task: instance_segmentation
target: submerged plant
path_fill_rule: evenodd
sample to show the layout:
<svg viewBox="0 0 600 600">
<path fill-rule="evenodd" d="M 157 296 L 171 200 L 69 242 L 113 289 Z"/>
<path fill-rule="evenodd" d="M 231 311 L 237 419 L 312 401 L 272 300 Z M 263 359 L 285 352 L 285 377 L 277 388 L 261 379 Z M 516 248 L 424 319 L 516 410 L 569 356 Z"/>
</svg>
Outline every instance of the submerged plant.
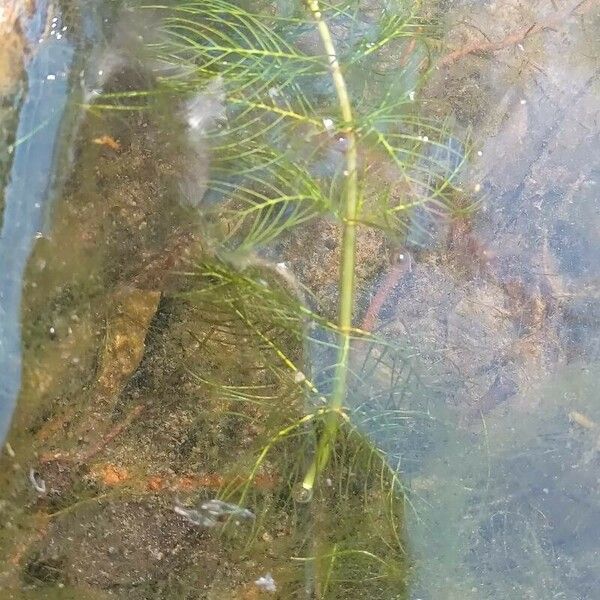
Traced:
<svg viewBox="0 0 600 600">
<path fill-rule="evenodd" d="M 446 124 L 420 115 L 417 99 L 428 66 L 427 37 L 433 30 L 418 14 L 418 4 L 397 0 L 368 3 L 352 0 L 322 4 L 318 0 L 246 3 L 229 0 L 185 0 L 176 4 L 145 7 L 158 15 L 160 26 L 152 50 L 160 75 L 156 90 L 106 93 L 102 102 L 122 109 L 141 107 L 131 102 L 182 95 L 188 169 L 180 187 L 188 202 L 202 212 L 217 261 L 201 263 L 193 274 L 199 282 L 189 294 L 220 335 L 239 337 L 240 327 L 258 346 L 262 367 L 274 377 L 280 392 L 268 386 L 226 382 L 197 373 L 203 384 L 220 391 L 224 398 L 255 405 L 300 395 L 309 399 L 309 413 L 279 421 L 260 449 L 245 483 L 253 481 L 274 449 L 300 437 L 311 455 L 302 473 L 288 474 L 290 483 L 296 482 L 295 500 L 310 502 L 317 484 L 336 465 L 349 470 L 338 484 L 349 486 L 354 463 L 366 468 L 364 488 L 369 493 L 375 480 L 384 481 L 379 499 L 383 507 L 399 485 L 391 455 L 383 443 L 368 443 L 361 434 L 406 417 L 398 408 L 410 367 L 400 344 L 390 344 L 357 327 L 356 273 L 360 232 L 372 227 L 392 246 L 430 238 L 447 215 L 464 208 L 456 181 L 465 157 L 462 145 L 450 136 Z M 338 222 L 339 265 L 336 319 L 320 314 L 308 300 L 316 290 L 306 290 L 284 266 L 276 267 L 256 255 L 260 251 L 272 256 L 272 245 L 285 239 L 292 229 L 317 217 Z M 363 560 L 374 561 L 379 567 L 378 579 L 390 564 L 368 550 L 352 550 L 339 541 L 321 548 L 313 561 L 324 569 L 322 594 L 326 594 L 334 564 L 343 556 L 359 564 Z M 392 537 L 384 543 L 396 552 L 402 547 L 392 523 Z M 323 496 L 337 503 L 346 493 L 331 494 L 324 485 Z M 308 430 L 318 432 L 315 444 L 306 443 Z M 393 500 L 388 514 L 393 522 L 399 516 Z M 379 422 L 384 406 L 388 423 Z"/>
<path fill-rule="evenodd" d="M 452 209 L 456 196 L 455 180 L 464 158 L 460 144 L 449 138 L 446 128 L 417 114 L 415 98 L 426 68 L 426 36 L 431 27 L 418 18 L 417 5 L 399 1 L 364 5 L 354 0 L 322 5 L 316 0 L 300 3 L 260 3 L 251 9 L 230 0 L 182 1 L 172 6 L 148 6 L 161 14 L 161 37 L 155 49 L 164 70 L 163 89 L 196 95 L 185 105 L 189 144 L 211 165 L 199 185 L 187 186 L 188 200 L 204 211 L 206 218 L 218 224 L 217 253 L 231 262 L 283 237 L 291 228 L 323 214 L 339 222 L 340 252 L 338 310 L 336 322 L 328 324 L 335 333 L 335 359 L 318 379 L 328 392 L 309 390 L 319 398 L 327 395 L 327 409 L 317 449 L 301 485 L 309 499 L 317 478 L 327 464 L 350 389 L 360 383 L 360 374 L 352 373 L 352 347 L 370 336 L 356 327 L 355 275 L 358 231 L 362 227 L 375 227 L 396 244 L 421 230 L 428 236 L 431 226 L 423 222 L 423 209 L 431 223 Z M 314 321 L 314 315 L 299 303 L 300 317 Z"/>
</svg>

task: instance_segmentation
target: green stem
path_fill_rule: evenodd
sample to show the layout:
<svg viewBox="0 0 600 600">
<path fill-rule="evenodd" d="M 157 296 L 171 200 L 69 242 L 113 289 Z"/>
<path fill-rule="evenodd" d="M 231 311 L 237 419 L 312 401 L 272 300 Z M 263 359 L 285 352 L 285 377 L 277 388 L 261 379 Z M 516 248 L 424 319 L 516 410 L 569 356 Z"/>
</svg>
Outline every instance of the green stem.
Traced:
<svg viewBox="0 0 600 600">
<path fill-rule="evenodd" d="M 334 388 L 329 403 L 330 412 L 325 417 L 325 428 L 319 441 L 313 462 L 305 476 L 302 486 L 305 490 L 312 492 L 316 478 L 327 464 L 337 434 L 339 423 L 339 416 L 346 394 L 352 327 L 352 318 L 354 307 L 356 228 L 358 206 L 357 157 L 357 143 L 353 120 L 352 107 L 345 79 L 340 66 L 330 30 L 322 15 L 318 0 L 306 0 L 316 22 L 319 34 L 329 61 L 329 67 L 338 99 L 341 114 L 343 121 L 343 130 L 347 143 L 345 163 L 346 184 L 344 190 L 344 214 L 342 228 L 342 246 L 340 276 L 340 298 L 338 318 L 339 342 Z"/>
</svg>

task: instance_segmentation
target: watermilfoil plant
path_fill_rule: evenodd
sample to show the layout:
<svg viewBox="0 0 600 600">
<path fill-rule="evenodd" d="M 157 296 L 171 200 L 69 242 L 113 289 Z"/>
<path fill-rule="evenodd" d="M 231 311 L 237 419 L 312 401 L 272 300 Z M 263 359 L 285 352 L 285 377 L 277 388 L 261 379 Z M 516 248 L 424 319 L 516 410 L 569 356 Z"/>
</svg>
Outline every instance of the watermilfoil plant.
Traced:
<svg viewBox="0 0 600 600">
<path fill-rule="evenodd" d="M 186 294 L 219 335 L 253 341 L 264 367 L 277 384 L 223 381 L 211 374 L 197 373 L 197 380 L 231 400 L 250 405 L 285 403 L 301 397 L 305 413 L 290 418 L 290 411 L 273 425 L 243 477 L 222 491 L 223 496 L 243 503 L 269 457 L 301 438 L 295 449 L 305 456 L 285 475 L 296 502 L 310 502 L 320 481 L 324 503 L 314 510 L 342 514 L 341 498 L 348 502 L 354 467 L 365 471 L 364 494 L 379 480 L 383 510 L 390 519 L 391 538 L 384 544 L 401 551 L 396 502 L 400 488 L 392 446 L 375 435 L 404 417 L 401 403 L 411 368 L 402 342 L 389 343 L 358 324 L 356 277 L 358 248 L 362 231 L 373 230 L 391 247 L 399 248 L 409 240 L 426 240 L 450 213 L 466 208 L 456 181 L 466 156 L 442 120 L 422 116 L 417 96 L 428 70 L 428 39 L 434 28 L 420 17 L 418 4 L 399 1 L 367 3 L 352 0 L 323 4 L 317 1 L 247 3 L 224 0 L 205 0 L 143 7 L 158 18 L 158 32 L 150 49 L 160 76 L 154 91 L 104 93 L 101 106 L 144 108 L 146 99 L 183 98 L 189 169 L 182 187 L 184 199 L 201 212 L 213 259 L 201 262 L 190 274 L 196 282 Z M 337 223 L 337 313 L 335 317 L 318 311 L 318 290 L 310 290 L 284 265 L 274 266 L 277 249 L 297 227 L 320 218 Z M 321 547 L 309 563 L 323 563 L 324 577 L 316 577 L 324 596 L 334 565 L 342 557 L 359 557 L 378 565 L 378 577 L 392 565 L 368 549 L 349 549 L 346 539 Z"/>
</svg>

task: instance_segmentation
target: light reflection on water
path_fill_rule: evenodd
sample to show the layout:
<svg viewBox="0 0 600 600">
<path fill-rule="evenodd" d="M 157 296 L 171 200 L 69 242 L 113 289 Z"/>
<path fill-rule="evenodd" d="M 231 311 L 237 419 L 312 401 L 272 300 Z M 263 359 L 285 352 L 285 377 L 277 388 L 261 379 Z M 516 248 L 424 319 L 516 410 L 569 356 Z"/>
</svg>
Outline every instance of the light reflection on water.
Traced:
<svg viewBox="0 0 600 600">
<path fill-rule="evenodd" d="M 28 25 L 27 36 L 36 49 L 26 67 L 27 87 L 26 97 L 20 109 L 12 166 L 4 193 L 4 210 L 0 235 L 0 364 L 4 382 L 0 388 L 0 441 L 5 439 L 21 383 L 21 344 L 20 321 L 22 278 L 34 241 L 45 227 L 45 216 L 49 213 L 52 196 L 56 155 L 61 125 L 70 89 L 71 68 L 74 49 L 58 12 L 54 21 L 47 17 L 50 27 L 46 27 L 47 3 L 40 3 L 35 16 Z"/>
</svg>

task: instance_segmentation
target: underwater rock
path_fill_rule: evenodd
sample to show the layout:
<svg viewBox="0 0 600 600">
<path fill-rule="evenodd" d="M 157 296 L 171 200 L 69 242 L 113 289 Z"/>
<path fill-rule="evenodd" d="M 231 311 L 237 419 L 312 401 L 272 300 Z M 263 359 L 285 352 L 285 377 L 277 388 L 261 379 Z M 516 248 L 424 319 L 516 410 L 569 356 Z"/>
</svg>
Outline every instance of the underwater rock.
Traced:
<svg viewBox="0 0 600 600">
<path fill-rule="evenodd" d="M 12 19 L 10 14 L 0 13 L 0 97 L 5 97 L 14 93 L 20 84 L 24 68 L 24 59 L 26 52 L 26 42 L 16 19 L 16 14 Z"/>
<path fill-rule="evenodd" d="M 128 379 L 140 364 L 145 347 L 144 343 L 150 321 L 156 312 L 161 294 L 155 291 L 143 291 L 135 289 L 125 289 L 120 291 L 116 297 L 116 318 L 109 322 L 106 335 L 106 341 L 100 357 L 100 366 L 97 387 L 98 393 L 105 397 L 111 397 L 120 393 Z"/>
</svg>

